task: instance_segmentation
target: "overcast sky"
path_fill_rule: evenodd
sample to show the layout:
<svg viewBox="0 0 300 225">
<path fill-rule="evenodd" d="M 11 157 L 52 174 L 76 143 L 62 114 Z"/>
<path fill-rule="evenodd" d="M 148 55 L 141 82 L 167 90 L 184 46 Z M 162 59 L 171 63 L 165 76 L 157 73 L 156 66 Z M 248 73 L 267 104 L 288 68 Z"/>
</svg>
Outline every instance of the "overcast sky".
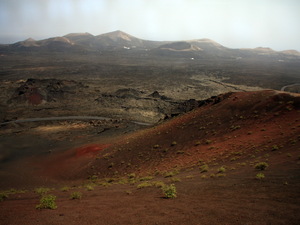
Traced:
<svg viewBox="0 0 300 225">
<path fill-rule="evenodd" d="M 96 35 L 116 30 L 121 30 L 139 38 L 151 40 L 184 40 L 206 38 L 214 40 L 227 47 L 236 48 L 245 47 L 249 48 L 260 47 L 270 47 L 276 50 L 296 49 L 300 52 L 300 0 L 0 0 L 0 43 L 11 43 L 29 38 L 40 39 L 56 36 L 62 36 L 68 33 L 81 32 L 87 32 Z"/>
</svg>

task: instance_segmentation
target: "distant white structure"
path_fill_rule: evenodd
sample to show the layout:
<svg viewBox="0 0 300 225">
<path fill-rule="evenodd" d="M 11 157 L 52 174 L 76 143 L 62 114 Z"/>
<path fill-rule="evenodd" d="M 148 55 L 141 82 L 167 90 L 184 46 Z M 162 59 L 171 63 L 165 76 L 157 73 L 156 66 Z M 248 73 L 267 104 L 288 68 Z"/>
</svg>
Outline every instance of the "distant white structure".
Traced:
<svg viewBox="0 0 300 225">
<path fill-rule="evenodd" d="M 194 58 L 191 58 L 189 59 L 194 60 Z"/>
</svg>

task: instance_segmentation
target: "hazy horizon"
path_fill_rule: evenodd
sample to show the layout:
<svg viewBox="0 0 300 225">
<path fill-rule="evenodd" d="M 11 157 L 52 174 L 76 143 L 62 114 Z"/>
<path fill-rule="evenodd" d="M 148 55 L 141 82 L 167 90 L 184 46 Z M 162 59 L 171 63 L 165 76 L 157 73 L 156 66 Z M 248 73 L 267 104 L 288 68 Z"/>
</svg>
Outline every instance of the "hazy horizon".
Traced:
<svg viewBox="0 0 300 225">
<path fill-rule="evenodd" d="M 0 44 L 9 44 L 24 40 L 30 37 L 37 40 L 58 36 L 63 36 L 69 33 L 82 33 L 86 32 L 96 35 L 120 30 L 141 39 L 159 41 L 175 41 L 208 38 L 230 48 L 244 48 L 269 47 L 277 51 L 293 49 L 300 51 L 300 1 L 294 0 L 226 0 L 150 0 L 69 0 L 0 0 Z"/>
</svg>

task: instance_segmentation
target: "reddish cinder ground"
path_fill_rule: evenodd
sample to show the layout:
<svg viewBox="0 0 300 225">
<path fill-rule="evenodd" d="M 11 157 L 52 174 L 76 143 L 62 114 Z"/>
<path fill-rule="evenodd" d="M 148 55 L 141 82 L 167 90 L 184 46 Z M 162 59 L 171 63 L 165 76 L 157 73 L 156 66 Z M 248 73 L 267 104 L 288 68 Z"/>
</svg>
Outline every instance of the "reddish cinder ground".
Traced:
<svg viewBox="0 0 300 225">
<path fill-rule="evenodd" d="M 299 224 L 300 216 L 300 96 L 271 91 L 232 93 L 219 96 L 211 102 L 191 112 L 151 128 L 123 136 L 108 144 L 87 145 L 58 154 L 40 157 L 34 165 L 42 169 L 38 175 L 56 181 L 56 185 L 51 184 L 54 189 L 50 193 L 57 196 L 57 209 L 53 210 L 48 209 L 36 210 L 35 206 L 39 203 L 39 196 L 31 189 L 26 193 L 11 193 L 5 201 L 0 202 L 0 224 L 7 224 L 250 224 Z M 153 184 L 158 181 L 162 181 L 166 184 L 174 183 L 177 190 L 177 198 L 165 199 L 161 190 Z M 74 191 L 80 191 L 83 195 L 81 200 L 70 200 L 70 194 Z M 268 163 L 268 167 L 262 171 L 255 169 L 255 165 L 260 162 Z M 151 187 L 143 188 L 136 187 L 146 179 L 150 179 Z M 59 189 L 66 185 L 72 189 L 64 193 Z M 255 177 L 259 173 L 264 173 L 265 179 L 259 179 Z M 88 192 L 86 184 L 93 184 L 94 189 Z M 201 169 L 204 164 L 208 166 L 206 173 Z M 226 171 L 220 172 L 221 166 Z M 172 175 L 165 174 L 172 171 Z"/>
</svg>

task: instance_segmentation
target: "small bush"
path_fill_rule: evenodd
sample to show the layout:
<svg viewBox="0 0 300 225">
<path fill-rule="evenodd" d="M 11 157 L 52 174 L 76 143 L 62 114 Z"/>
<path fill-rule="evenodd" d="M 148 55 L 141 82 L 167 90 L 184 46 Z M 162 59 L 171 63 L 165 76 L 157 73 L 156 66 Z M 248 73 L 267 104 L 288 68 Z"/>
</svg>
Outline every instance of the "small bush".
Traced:
<svg viewBox="0 0 300 225">
<path fill-rule="evenodd" d="M 160 181 L 155 181 L 157 182 L 152 182 L 152 183 L 155 187 L 160 188 L 164 186 L 165 185 L 164 182 Z"/>
<path fill-rule="evenodd" d="M 101 186 L 107 187 L 112 185 L 110 184 L 112 183 L 106 182 L 98 182 L 97 184 Z"/>
<path fill-rule="evenodd" d="M 145 176 L 147 177 L 142 177 L 138 180 L 142 181 L 146 181 L 151 180 L 155 177 L 151 176 Z"/>
<path fill-rule="evenodd" d="M 176 188 L 174 184 L 169 184 L 171 185 L 164 185 L 162 188 L 162 190 L 165 196 L 165 198 L 175 198 L 177 197 L 176 192 Z"/>
<path fill-rule="evenodd" d="M 181 180 L 182 179 L 175 177 L 173 177 L 169 180 L 172 182 L 180 182 Z"/>
<path fill-rule="evenodd" d="M 86 184 L 86 188 L 89 192 L 90 191 L 94 190 L 94 186 L 90 184 L 88 184 L 87 186 Z"/>
<path fill-rule="evenodd" d="M 260 170 L 265 170 L 269 165 L 265 162 L 260 162 L 255 165 L 255 169 Z"/>
<path fill-rule="evenodd" d="M 95 181 L 99 178 L 98 177 L 97 175 L 91 175 L 89 178 L 90 180 Z"/>
<path fill-rule="evenodd" d="M 200 168 L 199 168 L 201 173 L 207 172 L 209 168 L 207 164 L 203 164 L 205 165 L 200 166 Z"/>
<path fill-rule="evenodd" d="M 82 193 L 80 192 L 74 192 L 70 195 L 70 199 L 73 199 L 71 200 L 76 199 L 81 199 L 82 197 Z"/>
<path fill-rule="evenodd" d="M 66 187 L 62 187 L 61 190 L 62 192 L 66 192 L 70 190 L 70 187 L 64 186 Z"/>
<path fill-rule="evenodd" d="M 128 174 L 128 178 L 131 179 L 135 178 L 136 176 L 136 174 L 134 173 L 130 173 L 132 174 Z"/>
<path fill-rule="evenodd" d="M 225 177 L 227 175 L 224 173 L 220 173 L 216 174 L 216 177 Z"/>
<path fill-rule="evenodd" d="M 44 195 L 50 191 L 52 190 L 49 188 L 39 187 L 41 188 L 37 188 L 33 191 L 36 193 L 40 195 Z"/>
<path fill-rule="evenodd" d="M 218 173 L 225 173 L 226 171 L 225 167 L 223 166 L 218 169 Z"/>
<path fill-rule="evenodd" d="M 141 183 L 138 185 L 137 186 L 138 189 L 140 189 L 148 187 L 152 187 L 153 185 L 153 184 L 147 181 L 142 183 Z"/>
<path fill-rule="evenodd" d="M 0 202 L 8 198 L 8 194 L 4 192 L 1 192 L 0 195 Z"/>
<path fill-rule="evenodd" d="M 260 180 L 265 178 L 265 175 L 263 173 L 259 173 L 255 176 L 257 177 L 255 178 Z"/>
<path fill-rule="evenodd" d="M 213 142 L 210 140 L 205 140 L 205 144 L 211 144 Z"/>
<path fill-rule="evenodd" d="M 195 146 L 199 146 L 201 143 L 202 142 L 199 141 L 195 142 Z"/>
<path fill-rule="evenodd" d="M 57 207 L 56 202 L 55 204 L 56 196 L 52 195 L 47 195 L 43 196 L 40 200 L 40 205 L 39 203 L 36 207 L 36 209 L 56 209 Z"/>
<path fill-rule="evenodd" d="M 172 177 L 178 174 L 180 172 L 177 170 L 173 170 L 175 171 L 166 172 L 164 176 L 165 178 L 170 177 Z"/>
</svg>

